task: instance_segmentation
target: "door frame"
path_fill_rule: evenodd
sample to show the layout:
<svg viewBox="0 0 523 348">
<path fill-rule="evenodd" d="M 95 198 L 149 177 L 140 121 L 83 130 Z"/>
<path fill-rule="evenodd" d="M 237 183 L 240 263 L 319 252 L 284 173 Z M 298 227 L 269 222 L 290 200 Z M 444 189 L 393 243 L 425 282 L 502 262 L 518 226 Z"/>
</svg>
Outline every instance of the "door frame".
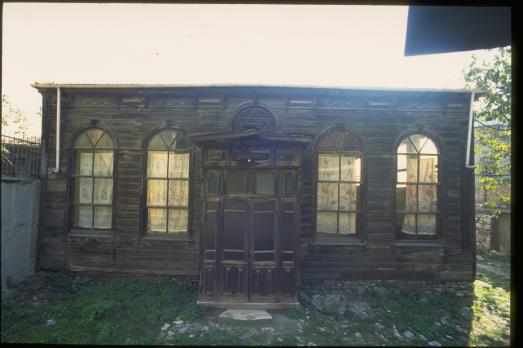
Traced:
<svg viewBox="0 0 523 348">
<path fill-rule="evenodd" d="M 300 210 L 299 200 L 300 184 L 300 167 L 263 167 L 253 168 L 223 167 L 217 168 L 213 166 L 202 169 L 202 227 L 200 237 L 200 298 L 204 303 L 208 296 L 205 292 L 206 280 L 204 276 L 206 261 L 205 235 L 206 231 L 207 207 L 209 198 L 217 203 L 215 238 L 215 280 L 216 292 L 212 299 L 227 302 L 227 296 L 224 296 L 225 281 L 222 277 L 223 257 L 224 248 L 223 241 L 223 235 L 225 207 L 225 200 L 244 202 L 246 207 L 247 221 L 246 226 L 248 230 L 245 235 L 247 276 L 246 281 L 246 303 L 264 303 L 269 304 L 273 303 L 296 304 L 299 276 L 299 232 Z M 253 296 L 254 288 L 253 280 L 255 263 L 254 258 L 254 220 L 255 214 L 254 203 L 263 201 L 273 202 L 274 216 L 274 283 L 274 296 L 263 299 Z M 247 175 L 252 172 L 265 172 L 270 171 L 275 173 L 275 195 L 245 194 L 235 194 L 229 195 L 222 191 L 218 194 L 208 197 L 207 192 L 208 171 L 224 171 L 231 170 L 244 170 Z M 294 204 L 293 233 L 291 237 L 293 254 L 292 261 L 284 261 L 284 250 L 280 243 L 281 236 L 280 227 L 283 214 L 282 202 Z M 294 189 L 292 195 L 282 195 L 278 187 L 279 175 L 291 171 L 294 175 Z M 281 290 L 284 269 L 291 264 L 294 274 L 291 286 L 292 299 L 284 296 Z M 260 302 L 260 300 L 269 301 L 271 302 Z M 225 183 L 225 173 L 223 181 Z"/>
</svg>

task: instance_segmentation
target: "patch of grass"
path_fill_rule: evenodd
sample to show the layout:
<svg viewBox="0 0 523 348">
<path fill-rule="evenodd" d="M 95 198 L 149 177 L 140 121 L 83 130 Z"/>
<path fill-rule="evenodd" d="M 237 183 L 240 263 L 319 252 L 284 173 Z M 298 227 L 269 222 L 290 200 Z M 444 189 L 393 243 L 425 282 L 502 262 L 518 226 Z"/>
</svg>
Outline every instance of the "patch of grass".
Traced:
<svg viewBox="0 0 523 348">
<path fill-rule="evenodd" d="M 169 280 L 147 281 L 135 280 L 115 280 L 109 283 L 90 286 L 80 286 L 75 295 L 32 308 L 13 302 L 2 303 L 2 342 L 83 344 L 155 344 L 159 329 L 166 321 L 171 321 L 178 315 L 188 321 L 197 318 L 201 315 L 195 306 L 196 294 Z M 53 282 L 66 286 L 72 284 L 63 278 L 59 278 Z M 51 326 L 46 325 L 48 319 L 56 320 L 56 324 Z"/>
<path fill-rule="evenodd" d="M 476 251 L 477 255 L 481 256 L 487 260 L 488 261 L 493 262 L 497 262 L 505 265 L 508 267 L 510 264 L 510 255 L 507 255 L 495 253 L 489 251 L 481 248 L 477 248 Z"/>
<path fill-rule="evenodd" d="M 299 308 L 290 308 L 287 312 L 287 316 L 292 319 L 301 319 L 305 318 L 305 314 L 301 307 Z"/>
</svg>

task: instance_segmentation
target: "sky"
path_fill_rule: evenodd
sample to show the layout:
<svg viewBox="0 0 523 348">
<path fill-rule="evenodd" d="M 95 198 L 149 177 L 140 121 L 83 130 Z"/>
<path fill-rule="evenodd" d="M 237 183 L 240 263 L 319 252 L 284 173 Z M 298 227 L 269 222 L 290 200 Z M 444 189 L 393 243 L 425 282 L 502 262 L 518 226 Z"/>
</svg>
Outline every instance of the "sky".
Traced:
<svg viewBox="0 0 523 348">
<path fill-rule="evenodd" d="M 39 111 L 42 97 L 30 84 L 37 82 L 83 83 L 133 83 L 298 85 L 309 86 L 460 89 L 465 87 L 463 72 L 473 51 L 406 57 L 404 51 L 408 6 L 305 5 L 131 4 L 4 3 L 2 23 L 2 94 L 7 95 L 12 105 L 21 109 L 27 117 L 30 135 L 39 135 L 41 130 Z"/>
</svg>

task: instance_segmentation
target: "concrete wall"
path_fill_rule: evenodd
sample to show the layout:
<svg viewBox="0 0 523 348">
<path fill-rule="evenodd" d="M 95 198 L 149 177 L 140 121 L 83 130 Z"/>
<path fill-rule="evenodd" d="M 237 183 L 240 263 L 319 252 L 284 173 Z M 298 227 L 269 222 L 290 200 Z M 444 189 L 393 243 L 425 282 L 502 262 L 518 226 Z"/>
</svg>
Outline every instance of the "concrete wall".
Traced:
<svg viewBox="0 0 523 348">
<path fill-rule="evenodd" d="M 2 295 L 6 289 L 8 283 L 15 283 L 20 281 L 34 270 L 36 255 L 40 190 L 40 184 L 39 180 L 10 180 L 2 178 L 1 187 L 1 283 Z"/>
</svg>

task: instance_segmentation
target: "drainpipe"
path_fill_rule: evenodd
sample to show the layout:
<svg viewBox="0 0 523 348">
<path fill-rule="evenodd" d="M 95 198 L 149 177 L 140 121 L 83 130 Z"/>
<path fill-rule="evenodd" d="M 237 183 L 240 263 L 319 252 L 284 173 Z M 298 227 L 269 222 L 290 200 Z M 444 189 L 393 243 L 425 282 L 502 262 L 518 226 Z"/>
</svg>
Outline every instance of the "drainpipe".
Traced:
<svg viewBox="0 0 523 348">
<path fill-rule="evenodd" d="M 61 110 L 61 91 L 60 87 L 57 87 L 57 104 L 56 125 L 56 156 L 55 173 L 59 173 L 60 169 L 60 132 Z"/>
<path fill-rule="evenodd" d="M 470 165 L 471 142 L 472 141 L 473 121 L 473 104 L 475 96 L 476 91 L 472 91 L 471 94 L 469 112 L 468 134 L 467 135 L 467 144 L 466 157 L 465 168 L 473 169 L 475 166 L 475 164 Z"/>
</svg>

